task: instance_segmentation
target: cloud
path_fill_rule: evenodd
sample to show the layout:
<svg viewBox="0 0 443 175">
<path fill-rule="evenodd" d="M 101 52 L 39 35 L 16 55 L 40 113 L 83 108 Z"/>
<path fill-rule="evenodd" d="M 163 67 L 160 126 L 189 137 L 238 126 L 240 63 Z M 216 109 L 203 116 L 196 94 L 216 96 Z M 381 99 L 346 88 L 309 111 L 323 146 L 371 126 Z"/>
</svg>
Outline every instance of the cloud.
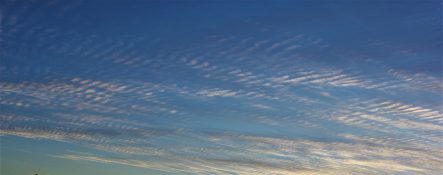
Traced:
<svg viewBox="0 0 443 175">
<path fill-rule="evenodd" d="M 237 95 L 237 92 L 232 91 L 228 90 L 212 89 L 210 90 L 203 90 L 197 93 L 200 95 L 206 96 L 209 97 L 232 97 Z"/>
<path fill-rule="evenodd" d="M 422 166 L 423 163 L 434 164 L 442 163 L 438 159 L 439 150 L 430 151 L 404 147 L 400 145 L 370 145 L 353 139 L 353 137 L 345 137 L 352 140 L 352 142 L 321 142 L 317 141 L 280 139 L 268 137 L 241 135 L 221 135 L 201 136 L 208 138 L 218 145 L 223 145 L 231 147 L 233 149 L 222 149 L 217 151 L 223 151 L 222 156 L 228 158 L 216 158 L 217 154 L 212 153 L 218 149 L 199 149 L 198 152 L 203 153 L 202 156 L 194 156 L 188 155 L 186 158 L 170 152 L 164 152 L 160 154 L 168 160 L 161 159 L 153 161 L 152 157 L 150 160 L 130 158 L 107 158 L 98 156 L 70 155 L 55 156 L 61 158 L 75 160 L 84 160 L 105 163 L 121 164 L 125 165 L 158 170 L 168 172 L 212 173 L 227 174 L 231 173 L 246 174 L 295 174 L 299 173 L 316 174 L 320 173 L 325 174 L 340 174 L 357 173 L 368 174 L 412 172 L 426 174 L 441 171 L 438 167 L 430 166 Z M 399 158 L 413 158 L 415 161 L 404 161 Z M 179 151 L 189 151 L 189 150 L 178 147 Z M 242 141 L 245 145 L 240 144 L 236 141 Z"/>
<path fill-rule="evenodd" d="M 352 54 L 338 54 L 326 48 L 330 41 L 314 36 L 286 31 L 272 36 L 259 34 L 210 37 L 206 40 L 177 47 L 164 47 L 167 39 L 147 36 L 112 37 L 105 34 L 90 34 L 52 25 L 48 22 L 37 20 L 33 23 L 28 22 L 31 4 L 25 3 L 27 7 L 14 8 L 16 4 L 12 1 L 6 4 L 14 11 L 1 11 L 0 42 L 4 44 L 1 50 L 15 50 L 19 52 L 5 52 L 5 64 L 0 70 L 0 100 L 0 135 L 10 135 L 34 139 L 46 139 L 82 145 L 98 153 L 93 155 L 63 154 L 54 157 L 72 160 L 81 160 L 112 164 L 117 164 L 178 173 L 215 174 L 388 174 L 403 173 L 436 174 L 442 171 L 442 152 L 443 116 L 441 108 L 441 78 L 422 73 L 412 73 L 393 69 L 373 62 L 341 64 L 335 57 L 355 58 Z M 36 50 L 38 58 L 23 56 L 21 51 Z M 42 7 L 43 11 L 64 4 L 59 1 L 54 6 Z M 327 60 L 325 55 L 334 57 L 333 61 Z M 16 57 L 24 62 L 16 65 Z M 378 68 L 370 69 L 363 64 Z M 18 39 L 12 43 L 11 38 Z"/>
<path fill-rule="evenodd" d="M 260 104 L 251 104 L 251 106 L 262 109 L 272 109 L 272 107 L 266 105 Z"/>
</svg>

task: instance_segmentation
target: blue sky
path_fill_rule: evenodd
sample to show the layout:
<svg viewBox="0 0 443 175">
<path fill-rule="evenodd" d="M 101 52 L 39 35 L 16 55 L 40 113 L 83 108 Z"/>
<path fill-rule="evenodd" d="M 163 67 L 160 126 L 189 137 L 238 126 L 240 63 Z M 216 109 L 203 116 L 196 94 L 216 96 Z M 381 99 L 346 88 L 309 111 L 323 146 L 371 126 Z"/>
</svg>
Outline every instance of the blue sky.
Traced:
<svg viewBox="0 0 443 175">
<path fill-rule="evenodd" d="M 42 1 L 6 1 L 0 3 L 0 174 L 9 175 L 35 174 L 48 175 L 105 174 L 109 175 L 174 174 L 437 174 L 443 171 L 443 54 L 442 1 L 162 1 Z"/>
</svg>

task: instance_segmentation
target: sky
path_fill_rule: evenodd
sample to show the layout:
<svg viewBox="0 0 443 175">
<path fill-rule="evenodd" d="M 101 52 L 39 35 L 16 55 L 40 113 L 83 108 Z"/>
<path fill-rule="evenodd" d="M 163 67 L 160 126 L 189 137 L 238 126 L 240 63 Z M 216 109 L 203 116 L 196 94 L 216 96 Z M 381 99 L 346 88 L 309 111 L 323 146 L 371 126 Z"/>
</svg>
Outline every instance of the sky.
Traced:
<svg viewBox="0 0 443 175">
<path fill-rule="evenodd" d="M 442 1 L 435 0 L 347 1 L 214 1 L 72 0 L 0 0 L 0 175 L 76 175 L 83 174 L 106 175 L 164 175 L 217 174 L 241 175 L 280 174 L 394 174 L 398 175 L 421 174 L 438 174 L 443 172 L 443 27 Z"/>
</svg>

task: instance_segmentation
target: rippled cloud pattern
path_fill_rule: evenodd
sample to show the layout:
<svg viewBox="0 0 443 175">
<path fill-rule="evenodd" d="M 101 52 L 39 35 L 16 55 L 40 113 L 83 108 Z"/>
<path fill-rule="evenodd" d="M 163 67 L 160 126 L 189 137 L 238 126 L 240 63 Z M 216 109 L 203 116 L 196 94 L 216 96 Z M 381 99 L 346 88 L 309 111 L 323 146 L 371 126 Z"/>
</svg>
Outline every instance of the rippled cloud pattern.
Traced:
<svg viewBox="0 0 443 175">
<path fill-rule="evenodd" d="M 9 175 L 37 174 L 43 175 L 56 174 L 72 175 L 85 174 L 133 175 L 150 174 L 264 174 L 440 174 L 443 170 L 443 35 L 441 1 L 297 1 L 126 1 L 120 0 L 98 1 L 37 0 L 33 1 L 3 0 L 0 4 L 0 174 Z"/>
</svg>

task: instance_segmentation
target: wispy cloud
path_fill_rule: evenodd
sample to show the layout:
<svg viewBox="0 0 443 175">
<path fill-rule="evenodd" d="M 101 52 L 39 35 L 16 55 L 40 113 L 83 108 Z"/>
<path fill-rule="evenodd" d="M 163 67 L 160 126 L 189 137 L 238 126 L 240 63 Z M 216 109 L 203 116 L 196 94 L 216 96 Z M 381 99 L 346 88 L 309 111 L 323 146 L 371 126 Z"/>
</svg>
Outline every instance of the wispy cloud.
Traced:
<svg viewBox="0 0 443 175">
<path fill-rule="evenodd" d="M 442 145 L 443 141 L 442 78 L 432 72 L 423 72 L 402 68 L 387 61 L 374 61 L 373 57 L 385 57 L 363 51 L 347 51 L 339 46 L 333 38 L 301 30 L 282 29 L 272 33 L 264 32 L 275 29 L 257 27 L 257 33 L 231 34 L 213 34 L 181 43 L 180 36 L 163 37 L 149 32 L 129 32 L 124 35 L 109 35 L 116 31 L 100 32 L 77 29 L 74 25 L 89 26 L 68 16 L 76 16 L 75 10 L 80 4 L 57 1 L 7 1 L 0 8 L 0 100 L 0 134 L 40 140 L 53 140 L 83 146 L 95 154 L 82 154 L 74 151 L 52 157 L 78 161 L 88 161 L 159 170 L 172 174 L 194 173 L 200 174 L 437 174 L 443 171 Z M 47 20 L 34 17 L 43 12 L 50 14 Z"/>
</svg>

